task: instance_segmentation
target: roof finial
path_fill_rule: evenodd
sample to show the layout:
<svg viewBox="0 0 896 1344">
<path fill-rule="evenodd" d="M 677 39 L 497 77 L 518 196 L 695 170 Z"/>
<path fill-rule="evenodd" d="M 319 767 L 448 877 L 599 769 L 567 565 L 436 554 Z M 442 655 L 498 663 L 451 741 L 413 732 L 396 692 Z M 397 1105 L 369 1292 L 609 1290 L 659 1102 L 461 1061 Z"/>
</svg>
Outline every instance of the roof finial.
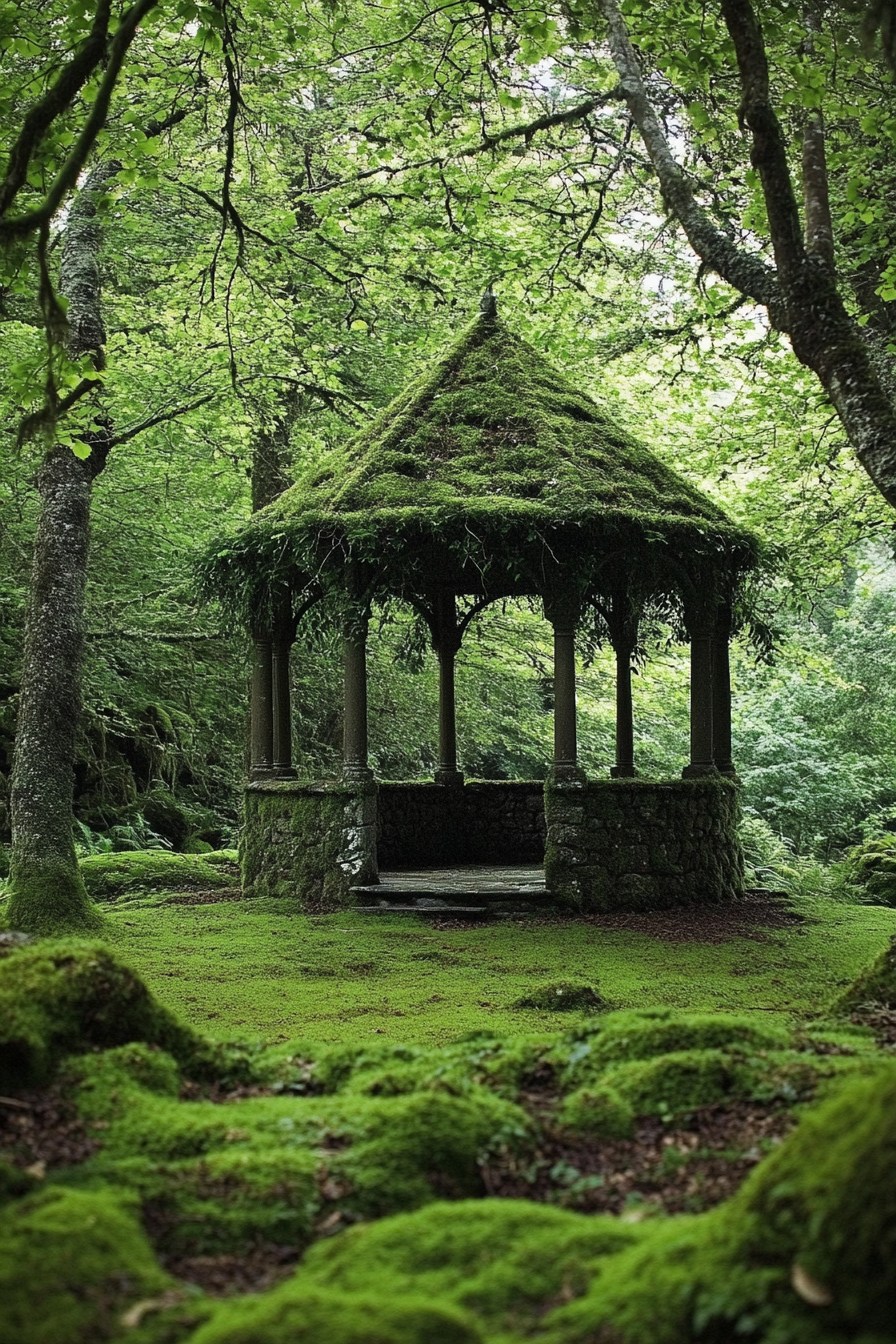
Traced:
<svg viewBox="0 0 896 1344">
<path fill-rule="evenodd" d="M 497 300 L 496 296 L 489 288 L 481 297 L 479 308 L 480 316 L 485 319 L 497 319 Z"/>
</svg>

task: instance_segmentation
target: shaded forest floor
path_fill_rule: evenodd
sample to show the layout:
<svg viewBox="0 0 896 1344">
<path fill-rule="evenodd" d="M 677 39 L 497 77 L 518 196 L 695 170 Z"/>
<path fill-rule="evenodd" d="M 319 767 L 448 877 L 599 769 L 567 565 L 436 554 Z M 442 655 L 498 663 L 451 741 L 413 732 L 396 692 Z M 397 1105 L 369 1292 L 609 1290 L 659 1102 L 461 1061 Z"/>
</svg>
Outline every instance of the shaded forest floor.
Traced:
<svg viewBox="0 0 896 1344">
<path fill-rule="evenodd" d="M 369 917 L 348 912 L 318 917 L 303 916 L 291 901 L 245 901 L 216 892 L 205 903 L 193 893 L 147 897 L 109 908 L 110 940 L 145 979 L 156 996 L 199 1030 L 230 1038 L 263 1038 L 272 1043 L 298 1037 L 325 1044 L 370 1042 L 371 1037 L 436 1046 L 471 1031 L 510 1034 L 563 1030 L 571 1014 L 512 1008 L 515 1000 L 543 983 L 572 978 L 592 983 L 612 1008 L 663 1006 L 692 1011 L 749 1012 L 761 1017 L 818 1013 L 867 964 L 896 929 L 896 911 L 885 907 L 845 905 L 824 899 L 714 911 L 612 917 L 606 920 L 538 920 L 441 927 L 415 917 Z"/>
</svg>

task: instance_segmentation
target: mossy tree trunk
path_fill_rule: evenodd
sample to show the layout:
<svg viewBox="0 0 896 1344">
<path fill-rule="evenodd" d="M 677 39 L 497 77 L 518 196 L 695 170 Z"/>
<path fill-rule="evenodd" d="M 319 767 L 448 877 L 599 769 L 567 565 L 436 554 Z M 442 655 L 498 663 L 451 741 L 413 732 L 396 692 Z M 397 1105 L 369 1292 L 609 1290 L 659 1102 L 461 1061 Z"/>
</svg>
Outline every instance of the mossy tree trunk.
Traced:
<svg viewBox="0 0 896 1344">
<path fill-rule="evenodd" d="M 111 443 L 111 430 L 101 422 L 83 438 L 91 453 L 83 460 L 66 447 L 55 447 L 47 453 L 36 481 L 41 503 L 37 526 L 24 644 L 21 688 L 10 795 L 12 828 L 11 898 L 7 918 L 14 927 L 41 934 L 96 928 L 101 923 L 80 878 L 73 839 L 74 768 L 81 709 L 81 686 L 84 640 L 84 615 L 93 481 L 104 467 Z M 118 165 L 104 160 L 93 169 L 73 205 L 66 225 L 59 287 L 68 301 L 69 355 L 74 360 L 90 355 L 97 370 L 103 369 L 105 334 L 101 310 L 100 229 L 96 201 Z"/>
</svg>

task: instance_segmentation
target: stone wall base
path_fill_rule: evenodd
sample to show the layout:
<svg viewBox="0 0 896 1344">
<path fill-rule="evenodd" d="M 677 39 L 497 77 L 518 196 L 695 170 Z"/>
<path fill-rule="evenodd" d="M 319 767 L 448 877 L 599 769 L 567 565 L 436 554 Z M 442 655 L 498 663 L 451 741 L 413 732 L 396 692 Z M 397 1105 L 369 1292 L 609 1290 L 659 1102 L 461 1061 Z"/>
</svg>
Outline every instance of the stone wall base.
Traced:
<svg viewBox="0 0 896 1344">
<path fill-rule="evenodd" d="M 335 910 L 353 904 L 351 886 L 377 882 L 376 839 L 377 784 L 307 783 L 287 779 L 250 782 L 245 791 L 245 814 L 240 850 L 243 890 L 246 896 L 287 896 L 296 898 L 309 913 Z"/>
<path fill-rule="evenodd" d="M 545 787 L 545 807 L 547 820 L 546 883 L 556 901 L 581 911 L 652 910 L 681 905 L 721 902 L 742 895 L 744 878 L 743 857 L 737 833 L 740 813 L 738 785 L 727 778 L 705 778 L 660 782 L 624 779 L 594 781 L 550 779 Z"/>
</svg>

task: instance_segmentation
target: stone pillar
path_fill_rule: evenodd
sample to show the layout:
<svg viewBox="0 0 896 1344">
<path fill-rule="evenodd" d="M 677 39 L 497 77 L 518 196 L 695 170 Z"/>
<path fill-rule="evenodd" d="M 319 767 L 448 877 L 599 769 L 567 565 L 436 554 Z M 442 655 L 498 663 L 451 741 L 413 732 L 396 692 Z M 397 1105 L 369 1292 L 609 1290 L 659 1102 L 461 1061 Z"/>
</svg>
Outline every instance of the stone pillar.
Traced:
<svg viewBox="0 0 896 1344">
<path fill-rule="evenodd" d="M 296 772 L 292 763 L 292 735 L 290 673 L 291 631 L 282 627 L 276 631 L 271 646 L 272 713 L 273 759 L 272 770 L 274 778 L 296 778 Z"/>
<path fill-rule="evenodd" d="M 713 755 L 713 657 L 714 629 L 712 625 L 701 624 L 691 631 L 690 684 L 690 763 L 683 771 L 683 777 L 695 777 L 716 773 Z"/>
<path fill-rule="evenodd" d="M 719 609 L 713 640 L 713 754 L 716 767 L 721 774 L 735 779 L 736 773 L 732 758 L 731 693 L 729 650 L 731 627 L 731 609 L 723 604 Z"/>
<path fill-rule="evenodd" d="M 634 764 L 634 746 L 631 668 L 631 650 L 627 645 L 616 647 L 616 752 L 615 765 L 611 768 L 610 775 L 615 778 L 633 778 L 637 774 Z"/>
<path fill-rule="evenodd" d="M 458 767 L 457 751 L 455 688 L 455 660 L 462 641 L 457 626 L 455 594 L 440 591 L 436 596 L 434 603 L 434 643 L 439 663 L 439 757 L 434 781 L 441 786 L 460 787 L 465 777 Z"/>
<path fill-rule="evenodd" d="M 250 779 L 266 779 L 271 777 L 273 772 L 274 748 L 272 664 L 272 641 L 268 632 L 254 635 L 253 644 L 253 661 L 250 696 Z"/>
<path fill-rule="evenodd" d="M 343 778 L 361 781 L 373 778 L 368 763 L 367 680 L 366 657 L 366 644 L 369 614 L 365 604 L 353 603 L 348 612 L 344 630 L 344 725 L 343 748 Z"/>
<path fill-rule="evenodd" d="M 561 778 L 581 775 L 577 763 L 575 630 L 580 610 L 577 596 L 567 593 L 554 596 L 545 602 L 545 615 L 553 626 L 554 640 L 554 756 L 552 776 Z"/>
</svg>

